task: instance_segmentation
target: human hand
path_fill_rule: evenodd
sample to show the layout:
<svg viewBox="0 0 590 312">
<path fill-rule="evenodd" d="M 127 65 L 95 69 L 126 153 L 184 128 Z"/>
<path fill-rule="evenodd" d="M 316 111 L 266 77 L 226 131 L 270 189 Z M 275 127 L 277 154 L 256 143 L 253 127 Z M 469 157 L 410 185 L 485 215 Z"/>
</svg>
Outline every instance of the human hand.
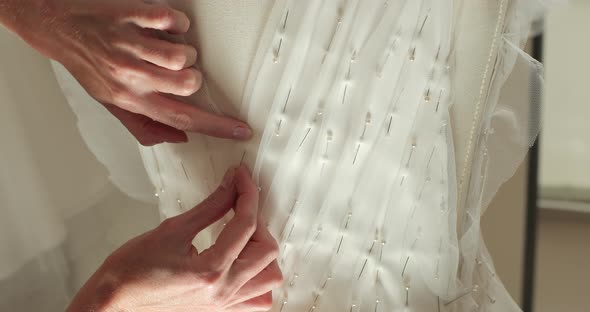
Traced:
<svg viewBox="0 0 590 312">
<path fill-rule="evenodd" d="M 243 122 L 204 111 L 181 101 L 175 96 L 188 96 L 199 90 L 203 78 L 201 72 L 192 67 L 198 57 L 194 47 L 165 40 L 165 34 L 183 34 L 189 29 L 190 21 L 184 13 L 160 4 L 151 4 L 141 0 L 106 0 L 96 1 L 74 0 L 3 0 L 8 2 L 7 7 L 14 3 L 16 16 L 8 22 L 14 31 L 40 52 L 64 65 L 91 96 L 106 107 L 144 145 L 152 145 L 164 142 L 185 142 L 187 137 L 184 131 L 197 132 L 222 138 L 246 139 L 251 136 L 251 129 Z"/>
<path fill-rule="evenodd" d="M 277 263 L 278 245 L 267 229 L 258 219 L 258 191 L 244 166 L 228 171 L 219 188 L 204 201 L 188 212 L 166 220 L 157 228 L 133 239 L 114 252 L 91 278 L 75 298 L 68 311 L 195 311 L 203 312 L 226 311 L 238 312 L 270 310 L 272 303 L 272 290 L 282 284 L 282 275 Z M 233 206 L 235 215 L 226 225 L 216 241 L 210 248 L 199 252 L 191 243 L 195 235 L 222 217 Z"/>
</svg>

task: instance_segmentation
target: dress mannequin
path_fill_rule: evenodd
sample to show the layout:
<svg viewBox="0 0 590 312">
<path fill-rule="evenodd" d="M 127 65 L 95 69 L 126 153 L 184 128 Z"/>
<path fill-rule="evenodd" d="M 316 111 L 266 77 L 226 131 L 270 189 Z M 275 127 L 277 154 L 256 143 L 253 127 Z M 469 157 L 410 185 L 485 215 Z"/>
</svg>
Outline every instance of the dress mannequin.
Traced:
<svg viewBox="0 0 590 312">
<path fill-rule="evenodd" d="M 275 296 L 275 311 L 519 311 L 497 277 L 479 231 L 479 219 L 488 199 L 481 194 L 494 193 L 499 183 L 486 183 L 491 161 L 487 155 L 489 126 L 501 99 L 500 87 L 522 55 L 509 49 L 523 45 L 529 22 L 527 1 L 503 0 L 481 2 L 456 0 L 440 1 L 288 1 L 194 1 L 170 0 L 170 5 L 187 13 L 194 24 L 184 40 L 198 47 L 199 63 L 204 72 L 206 87 L 189 101 L 207 109 L 245 119 L 254 129 L 254 139 L 243 144 L 190 134 L 190 143 L 140 149 L 164 218 L 182 212 L 207 196 L 227 167 L 242 162 L 249 164 L 261 190 L 261 209 L 264 220 L 281 245 L 280 263 L 287 282 Z M 223 227 L 223 219 L 211 231 L 196 238 L 197 248 L 206 247 Z M 493 174 L 503 177 L 511 175 L 510 167 Z"/>
</svg>

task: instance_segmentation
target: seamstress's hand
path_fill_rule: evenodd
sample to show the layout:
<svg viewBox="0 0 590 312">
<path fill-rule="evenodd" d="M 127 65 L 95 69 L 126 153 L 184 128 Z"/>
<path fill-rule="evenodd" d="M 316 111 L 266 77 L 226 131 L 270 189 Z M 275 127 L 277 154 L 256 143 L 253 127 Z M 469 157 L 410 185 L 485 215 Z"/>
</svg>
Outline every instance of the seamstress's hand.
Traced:
<svg viewBox="0 0 590 312">
<path fill-rule="evenodd" d="M 190 23 L 186 15 L 165 5 L 153 4 L 140 0 L 0 0 L 0 21 L 40 52 L 64 65 L 93 98 L 102 104 L 125 125 L 142 145 L 152 145 L 164 142 L 185 142 L 187 138 L 184 131 L 197 132 L 212 136 L 237 139 L 248 139 L 251 134 L 250 128 L 243 122 L 209 113 L 184 103 L 172 95 L 188 96 L 200 89 L 203 75 L 192 66 L 196 63 L 197 53 L 194 47 L 165 40 L 163 34 L 183 34 L 189 29 Z"/>
<path fill-rule="evenodd" d="M 272 300 L 271 291 L 282 283 L 282 276 L 276 260 L 278 252 L 277 244 L 267 229 L 258 219 L 258 190 L 251 180 L 247 169 L 241 167 L 227 172 L 220 187 L 206 200 L 188 212 L 169 219 L 153 230 L 133 239 L 112 254 L 91 278 L 75 298 L 68 311 L 197 311 L 201 312 L 224 311 L 265 311 L 271 308 Z M 233 206 L 235 215 L 226 225 L 213 246 L 203 251 L 197 251 L 191 242 L 198 233 L 226 214 Z"/>
</svg>

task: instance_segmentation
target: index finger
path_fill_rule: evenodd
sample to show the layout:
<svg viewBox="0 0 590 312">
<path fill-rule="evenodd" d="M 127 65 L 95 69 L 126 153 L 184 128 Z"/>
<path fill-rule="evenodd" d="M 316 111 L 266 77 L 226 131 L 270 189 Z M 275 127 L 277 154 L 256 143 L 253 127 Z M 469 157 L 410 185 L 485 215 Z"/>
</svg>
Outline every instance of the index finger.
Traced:
<svg viewBox="0 0 590 312">
<path fill-rule="evenodd" d="M 244 166 L 240 166 L 235 173 L 235 185 L 238 195 L 234 216 L 227 224 L 214 244 L 200 255 L 213 258 L 209 260 L 225 268 L 229 267 L 239 255 L 246 245 L 256 230 L 258 215 L 258 204 L 259 192 L 248 171 Z"/>
<path fill-rule="evenodd" d="M 207 112 L 193 106 L 157 93 L 153 93 L 145 97 L 146 101 L 134 107 L 140 113 L 162 123 L 183 131 L 196 132 L 211 136 L 223 138 L 230 138 L 242 140 L 249 139 L 252 133 L 249 126 L 244 122 L 231 118 Z"/>
</svg>

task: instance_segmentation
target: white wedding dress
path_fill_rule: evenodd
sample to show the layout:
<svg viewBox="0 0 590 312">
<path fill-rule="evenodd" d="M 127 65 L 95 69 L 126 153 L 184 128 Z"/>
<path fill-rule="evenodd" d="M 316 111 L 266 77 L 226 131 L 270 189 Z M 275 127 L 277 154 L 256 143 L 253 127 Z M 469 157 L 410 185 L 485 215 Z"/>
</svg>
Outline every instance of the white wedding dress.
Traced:
<svg viewBox="0 0 590 312">
<path fill-rule="evenodd" d="M 206 87 L 190 101 L 209 110 L 242 118 L 254 128 L 254 138 L 245 144 L 191 134 L 189 144 L 165 144 L 140 150 L 164 218 L 189 210 L 214 189 L 228 167 L 242 163 L 249 165 L 261 191 L 260 207 L 267 225 L 279 242 L 281 249 L 279 261 L 285 277 L 284 287 L 275 292 L 274 311 L 520 311 L 497 277 L 478 228 L 480 217 L 499 185 L 511 176 L 537 131 L 529 128 L 529 98 L 512 94 L 508 81 L 527 80 L 531 85 L 540 81 L 541 66 L 520 50 L 526 40 L 535 7 L 530 1 L 518 0 L 470 1 L 442 0 L 336 0 L 332 1 L 292 0 L 235 2 L 231 1 L 177 1 L 168 1 L 191 16 L 194 25 L 184 39 L 199 47 L 200 65 L 205 72 Z M 59 65 L 55 68 L 74 108 L 90 101 L 70 90 L 78 87 Z M 198 247 L 208 246 L 224 225 L 224 219 L 195 240 Z M 98 155 L 108 167 L 117 161 Z"/>
</svg>

